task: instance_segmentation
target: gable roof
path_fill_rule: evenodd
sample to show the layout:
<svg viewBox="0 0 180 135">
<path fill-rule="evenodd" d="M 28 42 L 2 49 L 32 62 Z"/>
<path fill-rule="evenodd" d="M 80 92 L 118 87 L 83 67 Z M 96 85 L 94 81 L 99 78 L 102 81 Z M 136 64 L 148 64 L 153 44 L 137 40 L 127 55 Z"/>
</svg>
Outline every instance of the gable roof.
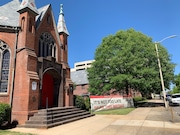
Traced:
<svg viewBox="0 0 180 135">
<path fill-rule="evenodd" d="M 14 0 L 2 6 L 0 6 L 0 27 L 20 27 L 19 20 L 20 14 L 18 12 L 19 9 L 21 4 L 19 0 Z M 50 8 L 51 12 L 51 13 L 53 21 L 53 26 L 55 30 L 56 37 L 60 37 L 59 36 L 56 24 L 52 10 L 51 5 L 49 4 L 45 6 L 38 9 L 37 8 L 38 12 L 38 15 L 36 17 L 36 28 L 37 30 L 40 25 L 45 15 Z M 59 46 L 60 44 L 61 46 L 61 43 L 60 38 L 57 38 Z M 29 1 L 27 0 L 28 3 L 29 2 L 33 2 L 33 0 L 29 0 Z M 27 1 L 25 0 L 23 0 L 25 1 Z M 28 8 L 27 6 L 26 8 Z"/>
<path fill-rule="evenodd" d="M 71 72 L 71 78 L 72 82 L 76 84 L 77 85 L 88 84 L 89 83 L 88 79 L 87 72 L 86 70 L 77 70 L 79 71 L 75 71 Z"/>
<path fill-rule="evenodd" d="M 14 27 L 20 26 L 19 23 L 19 13 L 17 12 L 20 8 L 21 3 L 20 2 L 19 0 L 14 0 L 2 6 L 0 6 L 0 25 L 3 26 L 16 26 Z M 43 7 L 39 8 L 37 12 L 40 14 L 36 16 L 36 26 L 38 26 L 40 22 L 40 20 L 41 22 L 46 12 L 50 6 L 50 4 L 47 5 Z"/>
<path fill-rule="evenodd" d="M 0 6 L 0 25 L 9 26 L 19 26 L 19 12 L 18 14 L 17 10 L 20 6 L 20 1 L 18 0 L 14 0 L 2 6 Z"/>
<path fill-rule="evenodd" d="M 38 27 L 43 18 L 44 18 L 45 14 L 51 5 L 49 4 L 45 6 L 38 9 L 39 15 L 36 16 L 36 29 Z"/>
</svg>

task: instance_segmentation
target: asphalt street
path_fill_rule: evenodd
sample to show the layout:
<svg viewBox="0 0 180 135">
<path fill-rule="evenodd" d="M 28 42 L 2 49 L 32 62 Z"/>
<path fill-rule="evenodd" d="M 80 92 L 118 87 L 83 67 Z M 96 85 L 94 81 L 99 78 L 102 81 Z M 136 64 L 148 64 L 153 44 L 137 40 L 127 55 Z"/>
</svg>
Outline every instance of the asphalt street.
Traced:
<svg viewBox="0 0 180 135">
<path fill-rule="evenodd" d="M 178 106 L 172 106 L 173 111 L 180 117 L 180 105 Z"/>
</svg>

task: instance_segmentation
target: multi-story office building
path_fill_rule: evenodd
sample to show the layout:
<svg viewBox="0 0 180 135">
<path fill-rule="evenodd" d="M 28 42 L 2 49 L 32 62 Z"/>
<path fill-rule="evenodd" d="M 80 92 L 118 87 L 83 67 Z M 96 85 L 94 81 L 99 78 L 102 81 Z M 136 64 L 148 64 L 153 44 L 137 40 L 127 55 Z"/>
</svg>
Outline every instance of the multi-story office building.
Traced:
<svg viewBox="0 0 180 135">
<path fill-rule="evenodd" d="M 71 69 L 71 72 L 75 71 L 84 70 L 90 67 L 91 67 L 92 62 L 94 62 L 94 60 L 86 60 L 88 61 L 77 62 L 74 64 L 74 68 Z"/>
</svg>

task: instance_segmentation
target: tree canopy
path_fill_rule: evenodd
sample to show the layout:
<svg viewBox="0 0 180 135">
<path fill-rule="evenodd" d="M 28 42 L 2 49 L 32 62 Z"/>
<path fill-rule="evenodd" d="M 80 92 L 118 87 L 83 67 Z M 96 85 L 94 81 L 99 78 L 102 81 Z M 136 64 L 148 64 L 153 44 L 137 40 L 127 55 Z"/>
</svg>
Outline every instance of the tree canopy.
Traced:
<svg viewBox="0 0 180 135">
<path fill-rule="evenodd" d="M 176 93 L 180 93 L 180 74 L 176 75 L 175 74 L 174 81 L 175 86 L 174 86 L 172 91 L 169 93 L 173 94 Z"/>
<path fill-rule="evenodd" d="M 92 64 L 92 67 L 88 69 L 89 91 L 92 94 L 100 95 L 103 94 L 108 93 L 108 91 L 113 89 L 120 92 L 124 91 L 128 94 L 129 89 L 139 90 L 143 94 L 147 94 L 151 92 L 161 92 L 161 84 L 159 75 L 159 71 L 156 53 L 154 44 L 151 38 L 145 35 L 140 32 L 138 32 L 133 29 L 128 30 L 124 31 L 123 30 L 119 31 L 114 35 L 110 35 L 104 38 L 101 43 L 97 48 L 95 54 L 95 60 Z M 169 88 L 170 84 L 173 79 L 174 75 L 174 69 L 175 65 L 171 62 L 171 58 L 166 49 L 162 45 L 158 44 L 159 53 L 159 57 L 161 62 L 163 75 L 164 79 L 165 88 Z"/>
</svg>

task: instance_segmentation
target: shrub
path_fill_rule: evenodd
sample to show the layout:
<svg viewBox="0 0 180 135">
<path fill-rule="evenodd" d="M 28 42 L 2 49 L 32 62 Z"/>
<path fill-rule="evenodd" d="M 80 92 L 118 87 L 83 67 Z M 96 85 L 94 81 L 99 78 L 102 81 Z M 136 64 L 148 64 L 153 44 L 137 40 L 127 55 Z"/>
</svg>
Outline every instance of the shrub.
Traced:
<svg viewBox="0 0 180 135">
<path fill-rule="evenodd" d="M 144 103 L 140 101 L 143 101 L 147 99 L 143 97 L 134 97 L 133 100 L 135 108 L 136 107 L 140 105 L 141 104 L 142 104 Z"/>
<path fill-rule="evenodd" d="M 8 121 L 9 122 L 10 121 L 11 113 L 11 108 L 9 104 L 5 104 L 1 103 L 0 106 L 0 124 L 1 126 L 3 122 Z"/>
<path fill-rule="evenodd" d="M 88 97 L 83 98 L 83 97 L 75 95 L 74 98 L 74 102 L 75 106 L 84 110 L 85 110 L 89 111 L 90 109 L 90 98 Z"/>
<path fill-rule="evenodd" d="M 133 100 L 135 102 L 137 102 L 145 100 L 145 98 L 143 97 L 134 97 Z"/>
<path fill-rule="evenodd" d="M 85 105 L 83 97 L 79 96 L 75 96 L 75 106 L 82 109 L 85 109 Z"/>
<path fill-rule="evenodd" d="M 88 97 L 87 97 L 84 99 L 85 103 L 84 101 L 86 109 L 88 112 L 91 108 L 90 102 L 90 98 Z"/>
</svg>

